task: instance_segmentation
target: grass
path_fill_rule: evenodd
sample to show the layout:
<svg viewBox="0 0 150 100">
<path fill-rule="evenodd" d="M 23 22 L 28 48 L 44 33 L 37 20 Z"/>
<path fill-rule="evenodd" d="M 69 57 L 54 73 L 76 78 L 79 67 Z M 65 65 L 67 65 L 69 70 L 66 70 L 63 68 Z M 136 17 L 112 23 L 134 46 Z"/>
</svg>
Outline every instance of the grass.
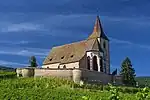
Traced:
<svg viewBox="0 0 150 100">
<path fill-rule="evenodd" d="M 56 78 L 36 77 L 38 78 L 23 78 L 9 79 L 5 79 L 0 81 L 0 100 L 86 100 L 82 97 L 85 97 L 89 99 L 90 100 L 108 100 L 108 97 L 111 95 L 109 91 L 103 90 L 103 91 L 95 89 L 86 89 L 86 87 L 82 88 L 78 85 L 68 80 Z M 132 93 L 125 93 L 121 92 L 119 93 L 122 99 L 120 100 L 137 100 L 136 97 L 136 95 Z"/>
<path fill-rule="evenodd" d="M 9 78 L 15 78 L 16 76 L 16 72 L 12 71 L 4 71 L 0 70 L 0 79 Z"/>
</svg>

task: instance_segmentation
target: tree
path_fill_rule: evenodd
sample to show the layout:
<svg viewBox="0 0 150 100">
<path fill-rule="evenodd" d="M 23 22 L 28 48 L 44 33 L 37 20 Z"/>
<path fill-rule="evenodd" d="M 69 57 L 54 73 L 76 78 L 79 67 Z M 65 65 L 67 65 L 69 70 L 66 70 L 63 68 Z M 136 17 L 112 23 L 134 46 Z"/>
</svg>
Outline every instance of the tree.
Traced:
<svg viewBox="0 0 150 100">
<path fill-rule="evenodd" d="M 122 63 L 120 74 L 122 76 L 122 80 L 125 85 L 131 86 L 135 86 L 136 83 L 135 78 L 136 74 L 135 76 L 135 71 L 133 67 L 132 66 L 130 59 L 127 57 L 126 58 Z"/>
<path fill-rule="evenodd" d="M 30 67 L 37 67 L 36 59 L 35 56 L 31 56 L 29 63 L 30 61 Z"/>
</svg>

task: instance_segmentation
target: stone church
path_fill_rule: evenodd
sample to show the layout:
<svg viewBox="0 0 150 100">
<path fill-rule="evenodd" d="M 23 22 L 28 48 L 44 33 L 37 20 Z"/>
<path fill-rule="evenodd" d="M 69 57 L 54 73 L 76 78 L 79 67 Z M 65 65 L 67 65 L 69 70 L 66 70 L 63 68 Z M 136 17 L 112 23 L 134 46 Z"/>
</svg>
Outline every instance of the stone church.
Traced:
<svg viewBox="0 0 150 100">
<path fill-rule="evenodd" d="M 97 16 L 93 30 L 90 35 L 87 39 L 81 41 L 63 45 L 61 46 L 53 47 L 48 55 L 44 60 L 42 68 L 59 69 L 80 69 L 85 69 L 93 71 L 104 72 L 102 73 L 110 74 L 110 59 L 109 44 L 109 40 L 105 33 L 104 33 L 99 16 Z"/>
<path fill-rule="evenodd" d="M 61 46 L 53 47 L 48 55 L 45 59 L 43 63 L 42 68 L 17 68 L 16 73 L 17 71 L 17 76 L 30 77 L 34 76 L 35 77 L 43 76 L 50 77 L 58 77 L 63 78 L 70 79 L 77 83 L 79 83 L 82 81 L 89 83 L 92 82 L 96 82 L 106 84 L 114 82 L 118 84 L 122 84 L 122 78 L 121 76 L 117 76 L 113 71 L 112 75 L 110 72 L 110 59 L 109 44 L 109 40 L 107 36 L 105 34 L 102 27 L 99 17 L 97 16 L 93 30 L 90 36 L 86 39 L 81 41 L 63 45 Z"/>
</svg>

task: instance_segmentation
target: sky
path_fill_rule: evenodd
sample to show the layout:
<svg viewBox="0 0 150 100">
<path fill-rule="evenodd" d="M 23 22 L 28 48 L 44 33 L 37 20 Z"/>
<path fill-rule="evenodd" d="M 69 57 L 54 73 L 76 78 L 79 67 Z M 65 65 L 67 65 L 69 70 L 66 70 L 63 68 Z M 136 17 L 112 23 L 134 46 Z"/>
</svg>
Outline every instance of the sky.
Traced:
<svg viewBox="0 0 150 100">
<path fill-rule="evenodd" d="M 136 76 L 150 76 L 150 64 L 149 60 L 150 56 L 150 15 L 149 11 L 150 7 L 150 0 L 0 0 L 0 65 L 8 66 L 16 68 L 17 67 L 23 67 L 29 64 L 29 60 L 30 56 L 34 55 L 37 59 L 37 63 L 41 66 L 44 59 L 48 54 L 51 48 L 55 46 L 66 44 L 86 39 L 92 32 L 95 21 L 97 15 L 99 16 L 105 33 L 110 39 L 110 50 L 111 66 L 111 70 L 114 70 L 116 67 L 119 71 L 122 61 L 127 57 L 129 57 L 136 72 Z"/>
</svg>

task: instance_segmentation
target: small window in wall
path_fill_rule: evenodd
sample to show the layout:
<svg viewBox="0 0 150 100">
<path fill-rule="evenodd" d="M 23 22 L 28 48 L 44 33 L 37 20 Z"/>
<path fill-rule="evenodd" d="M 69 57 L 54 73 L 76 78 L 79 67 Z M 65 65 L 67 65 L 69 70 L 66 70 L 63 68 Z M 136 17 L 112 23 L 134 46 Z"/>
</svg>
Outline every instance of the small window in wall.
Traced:
<svg viewBox="0 0 150 100">
<path fill-rule="evenodd" d="M 104 42 L 103 44 L 103 48 L 106 48 L 106 43 Z"/>
<path fill-rule="evenodd" d="M 66 65 L 64 65 L 63 68 L 66 69 Z"/>
<path fill-rule="evenodd" d="M 63 59 L 65 57 L 63 56 L 60 58 Z"/>
<path fill-rule="evenodd" d="M 60 69 L 60 66 L 58 66 L 58 69 Z"/>
</svg>

